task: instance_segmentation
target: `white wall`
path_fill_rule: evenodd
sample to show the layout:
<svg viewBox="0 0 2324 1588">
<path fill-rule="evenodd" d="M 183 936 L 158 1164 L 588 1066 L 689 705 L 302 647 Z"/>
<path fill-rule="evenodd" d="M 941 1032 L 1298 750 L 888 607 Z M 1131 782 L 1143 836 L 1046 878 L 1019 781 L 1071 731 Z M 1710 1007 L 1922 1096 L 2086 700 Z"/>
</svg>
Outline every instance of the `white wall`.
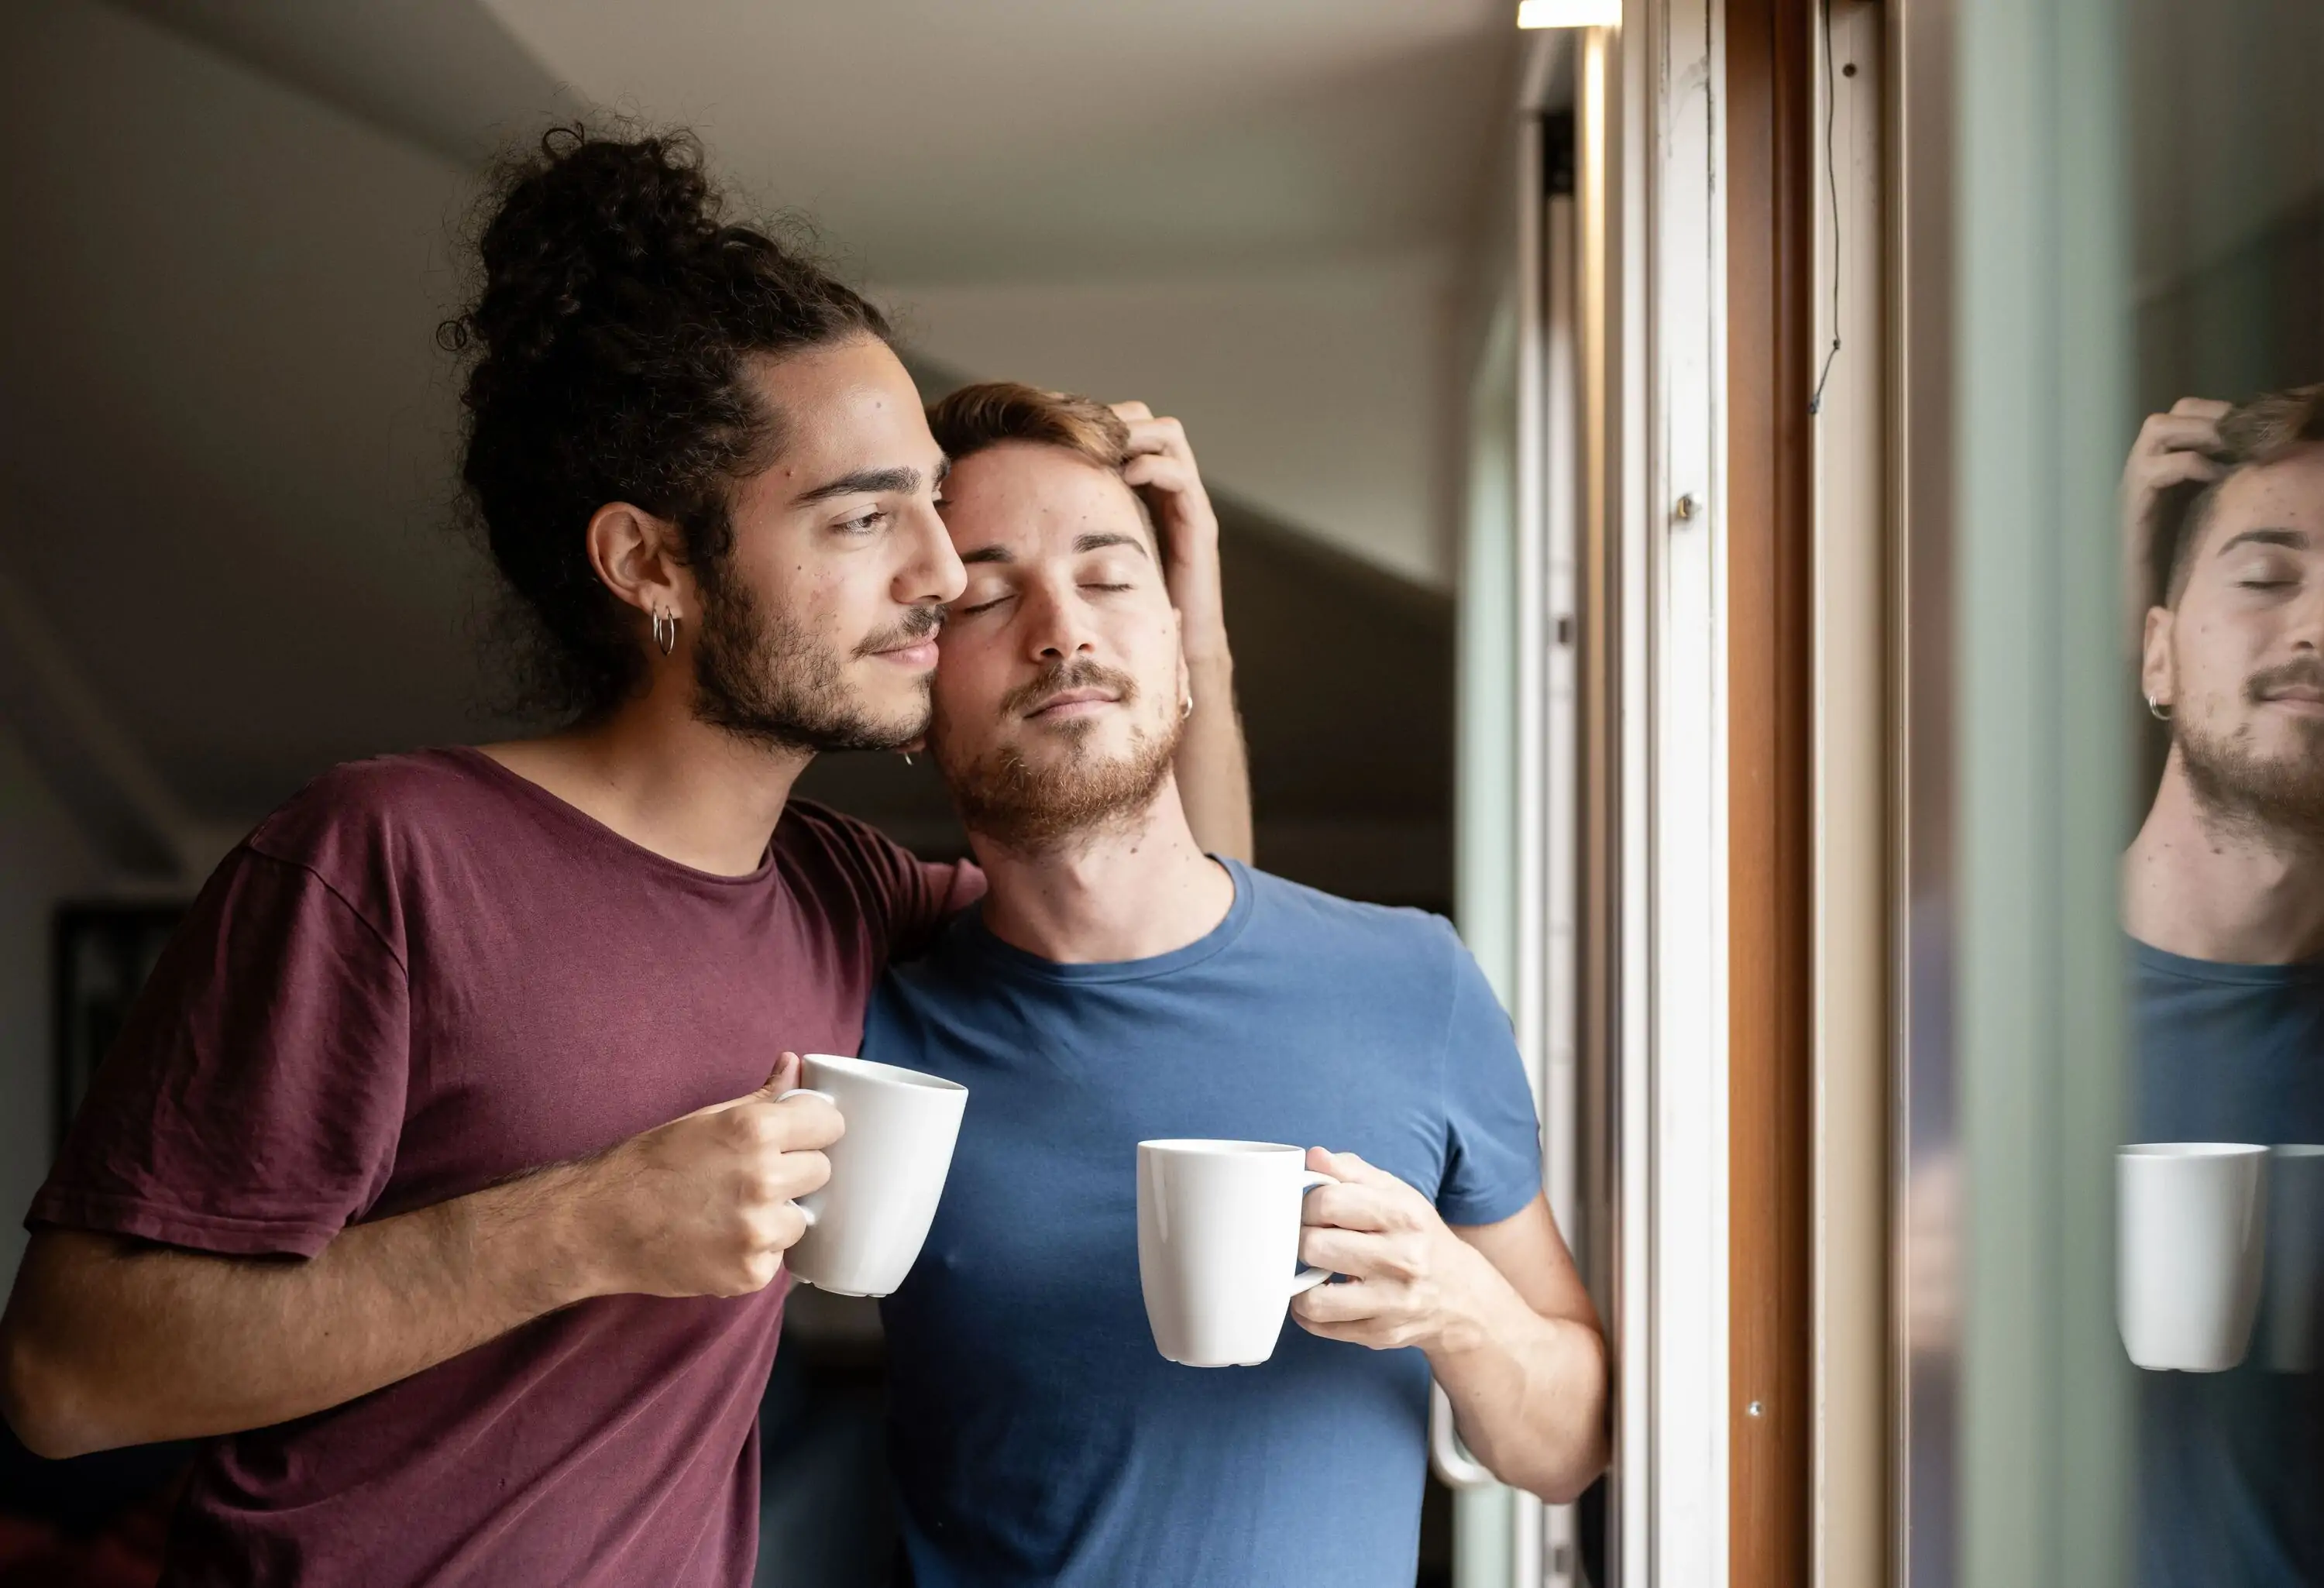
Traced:
<svg viewBox="0 0 2324 1588">
<path fill-rule="evenodd" d="M 8 725 L 0 722 L 0 1283 L 12 1282 L 26 1239 L 20 1220 L 48 1169 L 52 1127 L 51 964 L 50 937 L 51 909 L 60 899 L 97 891 L 106 881 L 105 869 L 89 849 L 69 811 L 42 781 Z"/>
<path fill-rule="evenodd" d="M 1196 277 L 882 287 L 877 295 L 897 312 L 907 342 L 933 359 L 974 379 L 1013 379 L 1114 399 L 1138 398 L 1185 421 L 1207 477 L 1259 509 L 1398 574 L 1443 590 L 1452 584 L 1451 457 L 1460 406 L 1452 373 L 1452 255 L 1407 254 Z"/>
</svg>

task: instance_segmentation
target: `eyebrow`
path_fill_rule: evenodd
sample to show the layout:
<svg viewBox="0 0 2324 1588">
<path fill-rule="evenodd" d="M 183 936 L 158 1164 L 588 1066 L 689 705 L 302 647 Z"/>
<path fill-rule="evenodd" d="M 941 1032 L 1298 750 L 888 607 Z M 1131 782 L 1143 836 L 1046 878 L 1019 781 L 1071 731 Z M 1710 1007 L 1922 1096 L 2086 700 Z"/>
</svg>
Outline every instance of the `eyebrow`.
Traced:
<svg viewBox="0 0 2324 1588">
<path fill-rule="evenodd" d="M 2226 540 L 2220 547 L 2217 555 L 2224 555 L 2240 545 L 2248 543 L 2280 547 L 2296 550 L 2307 550 L 2310 545 L 2310 536 L 2304 531 L 2276 528 L 2261 528 L 2243 531 Z"/>
<path fill-rule="evenodd" d="M 1073 549 L 1075 553 L 1085 553 L 1115 546 L 1129 546 L 1144 555 L 1148 555 L 1146 545 L 1137 537 L 1118 532 L 1090 532 L 1076 537 Z M 1005 545 L 994 544 L 960 553 L 960 559 L 964 566 L 1014 564 L 1017 559 L 1012 550 Z"/>
<path fill-rule="evenodd" d="M 909 466 L 854 471 L 803 493 L 795 499 L 795 505 L 807 505 L 838 497 L 863 494 L 912 493 L 918 489 L 923 477 L 919 470 Z M 949 459 L 938 465 L 934 477 L 939 484 L 949 472 Z"/>
<path fill-rule="evenodd" d="M 1084 553 L 1117 546 L 1130 546 L 1143 555 L 1148 554 L 1144 541 L 1137 537 L 1119 532 L 1091 532 L 1076 537 L 1073 549 L 1077 553 Z"/>
</svg>

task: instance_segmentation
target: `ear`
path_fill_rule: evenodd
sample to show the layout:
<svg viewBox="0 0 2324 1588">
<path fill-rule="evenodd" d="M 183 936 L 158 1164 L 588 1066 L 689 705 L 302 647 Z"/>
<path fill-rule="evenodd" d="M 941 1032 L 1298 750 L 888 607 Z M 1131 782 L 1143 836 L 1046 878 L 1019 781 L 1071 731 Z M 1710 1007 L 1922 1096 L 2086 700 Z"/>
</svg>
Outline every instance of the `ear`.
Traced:
<svg viewBox="0 0 2324 1588">
<path fill-rule="evenodd" d="M 650 618 L 664 611 L 689 624 L 696 614 L 694 581 L 683 560 L 683 538 L 678 525 L 623 502 L 603 504 L 591 517 L 586 533 L 586 554 L 596 577 L 619 599 Z"/>
<path fill-rule="evenodd" d="M 2155 706 L 2168 708 L 2175 704 L 2175 669 L 2172 658 L 2172 642 L 2176 614 L 2170 607 L 2152 606 L 2146 612 L 2143 639 L 2141 669 L 2141 690 Z"/>
</svg>

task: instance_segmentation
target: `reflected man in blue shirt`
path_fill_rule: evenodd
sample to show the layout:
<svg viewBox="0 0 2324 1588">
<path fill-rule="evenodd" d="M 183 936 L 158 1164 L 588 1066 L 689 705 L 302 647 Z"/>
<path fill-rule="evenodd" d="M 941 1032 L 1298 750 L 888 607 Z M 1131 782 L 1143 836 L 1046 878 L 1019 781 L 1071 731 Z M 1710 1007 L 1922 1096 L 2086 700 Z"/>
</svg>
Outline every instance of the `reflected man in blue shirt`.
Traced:
<svg viewBox="0 0 2324 1588">
<path fill-rule="evenodd" d="M 2150 711 L 2168 722 L 2171 745 L 2154 802 L 2123 865 L 2125 925 L 2134 940 L 2139 1140 L 2324 1144 L 2324 386 L 2266 394 L 2237 407 L 2193 399 L 2148 420 L 2126 476 L 2134 524 L 2146 519 L 2172 557 L 2161 600 L 2144 610 L 2140 679 Z M 2318 1372 L 2317 1210 L 2285 1194 L 2315 1184 L 2278 1173 L 2259 1329 L 2242 1365 L 2221 1374 L 2140 1374 L 2139 1581 L 2150 1588 L 2295 1588 L 2324 1583 L 2324 1384 Z"/>
</svg>

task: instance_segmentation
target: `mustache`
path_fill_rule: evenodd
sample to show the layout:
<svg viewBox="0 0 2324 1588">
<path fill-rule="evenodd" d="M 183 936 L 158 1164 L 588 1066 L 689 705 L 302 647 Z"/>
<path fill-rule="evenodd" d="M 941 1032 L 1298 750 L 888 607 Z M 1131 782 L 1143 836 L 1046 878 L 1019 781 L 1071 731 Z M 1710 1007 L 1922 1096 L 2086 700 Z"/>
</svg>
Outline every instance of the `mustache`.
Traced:
<svg viewBox="0 0 2324 1588">
<path fill-rule="evenodd" d="M 1134 680 L 1127 674 L 1084 659 L 1071 662 L 1053 663 L 1034 679 L 1007 692 L 999 706 L 1002 716 L 1018 716 L 1052 695 L 1069 689 L 1096 688 L 1112 690 L 1125 706 L 1139 697 Z"/>
<path fill-rule="evenodd" d="M 2253 675 L 2246 681 L 2243 693 L 2249 704 L 2259 704 L 2277 691 L 2289 687 L 2304 687 L 2324 691 L 2324 657 L 2304 656 Z"/>
<path fill-rule="evenodd" d="M 860 658 L 908 646 L 927 637 L 942 628 L 945 619 L 945 609 L 940 605 L 929 605 L 912 607 L 906 617 L 891 627 L 873 633 L 855 647 L 855 656 Z"/>
</svg>

